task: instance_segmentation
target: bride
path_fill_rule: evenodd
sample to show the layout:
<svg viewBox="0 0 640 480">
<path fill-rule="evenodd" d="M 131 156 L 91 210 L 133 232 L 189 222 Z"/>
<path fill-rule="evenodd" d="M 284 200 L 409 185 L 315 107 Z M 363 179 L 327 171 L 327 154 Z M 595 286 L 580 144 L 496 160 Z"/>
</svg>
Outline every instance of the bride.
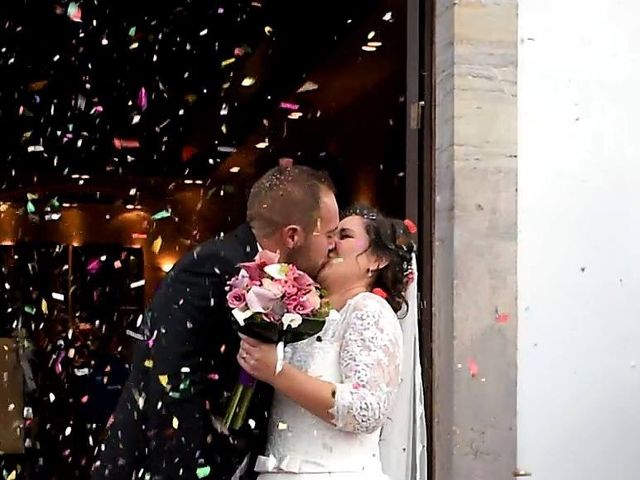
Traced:
<svg viewBox="0 0 640 480">
<path fill-rule="evenodd" d="M 387 218 L 369 209 L 353 209 L 341 220 L 336 236 L 336 248 L 318 277 L 338 315 L 330 317 L 320 335 L 286 347 L 284 367 L 276 374 L 277 355 L 275 347 L 243 336 L 238 357 L 239 364 L 257 379 L 271 384 L 276 389 L 270 419 L 267 452 L 256 461 L 255 470 L 261 473 L 259 480 L 313 479 L 380 480 L 388 478 L 382 471 L 379 442 L 381 429 L 391 412 L 394 397 L 400 386 L 402 358 L 402 332 L 397 313 L 406 311 L 405 291 L 410 280 L 414 247 L 408 227 L 401 221 Z"/>
</svg>

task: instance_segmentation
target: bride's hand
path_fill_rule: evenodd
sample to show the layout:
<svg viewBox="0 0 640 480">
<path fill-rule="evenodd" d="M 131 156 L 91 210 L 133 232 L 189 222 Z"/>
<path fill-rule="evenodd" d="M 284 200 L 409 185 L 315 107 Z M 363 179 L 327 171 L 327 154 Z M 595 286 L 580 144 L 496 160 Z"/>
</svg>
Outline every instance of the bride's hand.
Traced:
<svg viewBox="0 0 640 480">
<path fill-rule="evenodd" d="M 245 371 L 258 380 L 267 383 L 272 383 L 276 375 L 275 369 L 277 360 L 276 345 L 272 344 L 264 343 L 252 338 L 241 334 L 240 348 L 237 357 L 238 362 Z"/>
</svg>

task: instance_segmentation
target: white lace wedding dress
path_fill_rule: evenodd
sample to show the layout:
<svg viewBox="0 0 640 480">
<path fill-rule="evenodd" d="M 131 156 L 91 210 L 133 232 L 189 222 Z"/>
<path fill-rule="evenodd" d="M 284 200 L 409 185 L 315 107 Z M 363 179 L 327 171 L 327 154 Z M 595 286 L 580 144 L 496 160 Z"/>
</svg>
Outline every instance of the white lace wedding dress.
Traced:
<svg viewBox="0 0 640 480">
<path fill-rule="evenodd" d="M 400 372 L 402 361 L 402 333 L 398 318 L 385 300 L 368 291 L 355 296 L 344 306 L 339 315 L 328 320 L 321 334 L 299 343 L 288 345 L 285 350 L 285 361 L 303 371 L 336 385 L 335 407 L 332 412 L 335 418 L 335 425 L 329 424 L 310 413 L 286 397 L 276 392 L 271 412 L 267 452 L 257 460 L 255 470 L 262 473 L 258 480 L 312 479 L 377 480 L 386 479 L 381 467 L 379 441 L 381 428 L 387 417 L 400 382 Z"/>
</svg>

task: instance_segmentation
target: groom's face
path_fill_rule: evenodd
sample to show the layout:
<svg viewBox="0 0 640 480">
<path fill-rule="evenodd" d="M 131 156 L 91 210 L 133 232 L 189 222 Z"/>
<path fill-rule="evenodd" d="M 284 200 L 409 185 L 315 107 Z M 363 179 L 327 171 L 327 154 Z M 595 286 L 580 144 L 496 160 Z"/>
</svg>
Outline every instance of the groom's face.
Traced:
<svg viewBox="0 0 640 480">
<path fill-rule="evenodd" d="M 329 252 L 335 248 L 335 235 L 339 222 L 339 212 L 336 200 L 334 195 L 330 190 L 324 189 L 321 195 L 319 213 L 314 230 L 310 232 L 305 232 L 304 240 L 301 246 L 290 252 L 291 262 L 296 264 L 301 269 L 315 279 L 319 272 L 329 259 Z"/>
</svg>

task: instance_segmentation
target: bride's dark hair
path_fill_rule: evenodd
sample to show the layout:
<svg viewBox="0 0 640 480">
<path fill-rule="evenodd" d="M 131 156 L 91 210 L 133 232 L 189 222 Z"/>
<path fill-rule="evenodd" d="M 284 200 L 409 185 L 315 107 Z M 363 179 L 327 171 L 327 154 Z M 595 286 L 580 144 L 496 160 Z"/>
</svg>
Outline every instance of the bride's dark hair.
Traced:
<svg viewBox="0 0 640 480">
<path fill-rule="evenodd" d="M 398 219 L 386 217 L 373 208 L 355 205 L 343 212 L 342 218 L 355 215 L 363 218 L 365 225 L 365 230 L 369 238 L 369 244 L 368 251 L 379 258 L 386 260 L 388 263 L 374 273 L 371 286 L 372 290 L 379 289 L 379 293 L 384 297 L 396 313 L 406 308 L 407 304 L 404 294 L 413 276 L 412 270 L 412 257 L 415 250 L 415 245 L 412 239 L 412 233 L 407 225 L 408 221 L 403 221 Z"/>
</svg>

